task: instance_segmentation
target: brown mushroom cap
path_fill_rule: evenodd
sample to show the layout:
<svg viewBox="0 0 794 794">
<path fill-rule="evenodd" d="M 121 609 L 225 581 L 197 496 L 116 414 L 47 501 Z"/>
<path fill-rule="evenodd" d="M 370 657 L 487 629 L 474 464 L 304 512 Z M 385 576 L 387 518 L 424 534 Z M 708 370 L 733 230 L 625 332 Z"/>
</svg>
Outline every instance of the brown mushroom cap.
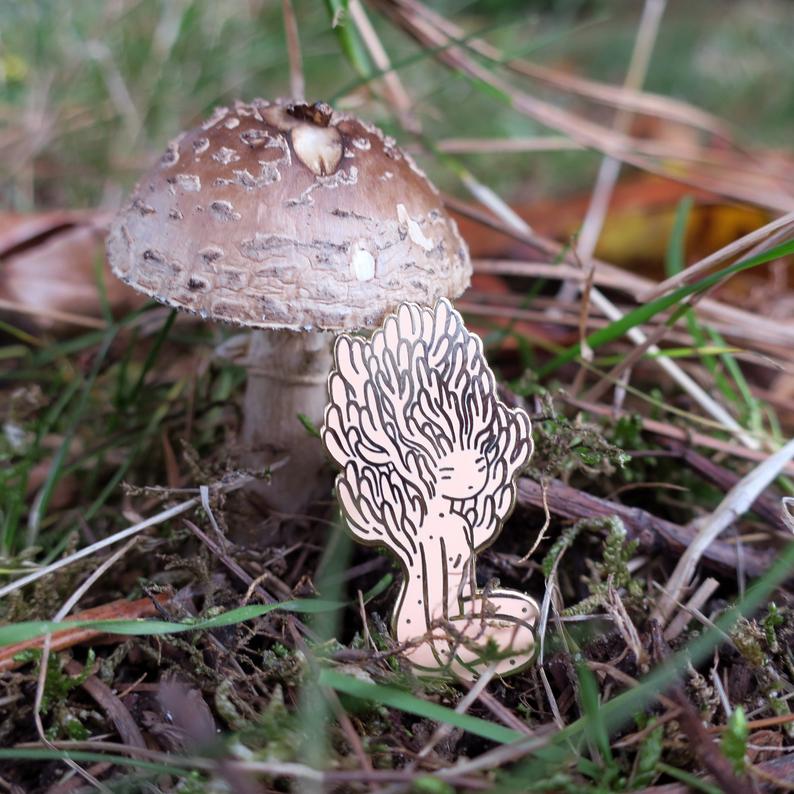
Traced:
<svg viewBox="0 0 794 794">
<path fill-rule="evenodd" d="M 430 306 L 440 296 L 456 297 L 469 285 L 471 267 L 467 250 L 437 191 L 409 157 L 376 127 L 326 106 L 259 100 L 216 110 L 210 120 L 173 140 L 158 164 L 139 182 L 128 205 L 116 216 L 107 243 L 109 260 L 116 275 L 136 289 L 168 305 L 212 319 L 254 327 L 337 329 L 375 326 L 404 299 Z"/>
</svg>

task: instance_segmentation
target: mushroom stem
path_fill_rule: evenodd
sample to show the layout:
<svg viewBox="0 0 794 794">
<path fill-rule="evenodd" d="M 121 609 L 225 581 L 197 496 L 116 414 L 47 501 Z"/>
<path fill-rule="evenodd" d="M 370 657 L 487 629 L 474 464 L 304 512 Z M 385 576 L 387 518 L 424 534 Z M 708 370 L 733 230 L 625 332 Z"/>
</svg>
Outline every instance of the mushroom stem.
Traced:
<svg viewBox="0 0 794 794">
<path fill-rule="evenodd" d="M 271 510 L 286 513 L 302 513 L 330 484 L 330 472 L 326 472 L 326 457 L 319 439 L 310 433 L 298 417 L 303 414 L 317 429 L 321 426 L 327 398 L 327 380 L 332 364 L 333 333 L 324 332 L 297 332 L 286 330 L 269 330 L 252 332 L 247 360 L 248 375 L 244 406 L 243 432 L 244 462 L 250 468 L 262 468 L 287 455 L 286 463 L 273 472 L 269 482 L 256 481 L 252 486 Z"/>
</svg>

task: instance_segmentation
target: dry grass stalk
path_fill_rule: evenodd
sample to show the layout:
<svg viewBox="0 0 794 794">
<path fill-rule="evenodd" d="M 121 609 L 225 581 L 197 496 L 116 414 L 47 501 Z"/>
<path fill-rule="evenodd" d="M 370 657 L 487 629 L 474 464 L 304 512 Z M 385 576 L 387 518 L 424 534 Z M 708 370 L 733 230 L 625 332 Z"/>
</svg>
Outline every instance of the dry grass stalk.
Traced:
<svg viewBox="0 0 794 794">
<path fill-rule="evenodd" d="M 709 415 L 750 449 L 760 449 L 760 442 L 743 428 L 726 409 L 713 398 L 673 360 L 659 355 L 661 351 L 654 345 L 649 345 L 646 350 L 657 357 L 653 360 Z M 503 223 L 511 227 L 518 227 L 523 234 L 532 235 L 531 229 L 501 198 L 488 188 L 482 185 L 471 175 L 467 175 L 463 182 L 476 197 L 487 196 L 488 208 L 497 213 Z M 590 288 L 590 301 L 612 321 L 617 321 L 623 318 L 623 314 L 606 295 L 596 288 Z M 626 334 L 633 343 L 640 346 L 646 345 L 647 336 L 635 325 Z M 476 187 L 476 193 L 471 187 Z"/>
<path fill-rule="evenodd" d="M 695 611 L 700 611 L 720 585 L 719 581 L 709 576 L 701 584 L 683 607 L 673 619 L 663 633 L 664 639 L 669 642 L 681 634 L 690 622 Z"/>
<path fill-rule="evenodd" d="M 768 456 L 764 451 L 749 449 L 704 433 L 690 432 L 683 428 L 657 420 L 641 417 L 643 430 L 685 443 L 692 446 L 703 447 L 743 459 L 753 461 L 762 462 L 766 460 Z M 562 394 L 559 398 L 566 403 L 598 416 L 608 416 L 616 419 L 627 415 L 626 411 L 614 412 L 611 408 Z M 794 476 L 794 464 L 788 462 L 781 470 L 782 475 Z"/>
<path fill-rule="evenodd" d="M 417 133 L 421 131 L 421 125 L 413 110 L 413 102 L 404 87 L 398 73 L 391 68 L 391 63 L 387 52 L 376 32 L 359 0 L 350 0 L 348 4 L 348 12 L 358 31 L 374 63 L 383 74 L 382 81 L 386 98 L 396 111 L 402 127 L 412 132 Z"/>
<path fill-rule="evenodd" d="M 509 58 L 499 49 L 483 39 L 475 37 L 467 39 L 467 47 L 496 63 L 503 64 L 512 71 L 593 101 L 612 106 L 630 113 L 639 113 L 697 128 L 727 139 L 732 137 L 730 127 L 723 120 L 684 101 L 670 97 L 639 90 L 639 86 L 615 86 L 516 58 Z M 455 39 L 463 39 L 467 34 L 460 26 L 425 5 L 413 3 L 413 9 Z"/>
<path fill-rule="evenodd" d="M 578 150 L 583 149 L 580 145 L 563 136 L 535 136 L 533 137 L 494 138 L 446 138 L 438 141 L 435 145 L 438 151 L 453 154 L 492 153 L 519 153 Z"/>
<path fill-rule="evenodd" d="M 773 320 L 709 298 L 704 298 L 700 305 L 700 311 L 705 318 L 723 323 L 730 338 L 740 338 L 745 341 L 762 342 L 769 345 L 794 347 L 794 323 Z M 444 203 L 456 212 L 542 252 L 552 260 L 559 261 L 561 265 L 545 264 L 548 268 L 567 267 L 562 273 L 568 278 L 586 278 L 564 245 L 531 231 L 519 231 L 511 224 L 506 223 L 465 203 L 447 196 Z M 640 301 L 642 296 L 655 286 L 655 282 L 600 260 L 596 260 L 595 283 L 620 289 Z M 505 275 L 532 276 L 537 272 L 538 263 L 512 260 L 488 260 L 476 260 L 475 264 L 483 272 L 491 272 Z M 547 270 L 542 274 L 554 278 L 553 270 Z"/>
<path fill-rule="evenodd" d="M 691 580 L 697 565 L 706 550 L 728 526 L 744 515 L 758 496 L 780 473 L 784 466 L 794 458 L 794 438 L 748 474 L 731 490 L 713 513 L 701 523 L 693 539 L 679 560 L 665 587 L 665 592 L 655 607 L 651 617 L 664 625 L 668 622 L 676 603 Z"/>
<path fill-rule="evenodd" d="M 592 260 L 607 214 L 611 197 L 620 172 L 620 161 L 608 156 L 602 159 L 596 180 L 578 238 L 576 249 L 579 257 L 587 268 L 594 266 Z M 646 0 L 638 29 L 632 54 L 623 87 L 629 90 L 638 90 L 644 82 L 666 4 L 666 0 Z M 616 115 L 612 126 L 615 131 L 622 135 L 628 132 L 634 115 L 626 109 L 620 109 Z"/>
<path fill-rule="evenodd" d="M 0 310 L 7 311 L 13 313 L 42 318 L 79 327 L 95 330 L 101 330 L 107 328 L 107 322 L 100 319 L 74 313 L 38 306 L 34 306 L 0 298 Z"/>
<path fill-rule="evenodd" d="M 200 497 L 195 497 L 180 503 L 157 514 L 85 547 L 76 552 L 39 569 L 0 588 L 0 598 L 18 590 L 27 585 L 38 580 L 79 560 L 93 555 L 102 549 L 138 534 L 151 527 L 159 525 L 196 507 L 201 503 Z M 250 475 L 240 475 L 226 482 L 219 483 L 212 487 L 219 492 L 227 493 L 237 490 L 255 478 Z"/>
<path fill-rule="evenodd" d="M 60 623 L 71 611 L 90 588 L 120 559 L 137 543 L 137 537 L 133 537 L 121 548 L 116 551 L 94 570 L 66 601 L 53 618 L 53 622 Z M 44 635 L 35 692 L 33 710 L 34 720 L 37 733 L 42 743 L 51 749 L 56 749 L 47 737 L 44 728 L 41 716 L 41 709 L 44 696 L 49 658 L 51 647 L 52 633 Z M 103 784 L 86 770 L 68 757 L 63 759 L 66 764 L 97 789 L 110 794 L 110 789 Z"/>
<path fill-rule="evenodd" d="M 293 6 L 292 0 L 282 0 L 282 12 L 289 62 L 291 98 L 295 101 L 303 101 L 305 97 L 305 86 L 298 24 Z"/>
<path fill-rule="evenodd" d="M 455 708 L 456 713 L 462 714 L 466 713 L 472 704 L 476 702 L 493 678 L 496 671 L 496 665 L 492 665 L 485 669 L 478 679 L 471 686 L 468 692 L 458 703 Z M 448 724 L 440 724 L 436 729 L 417 755 L 417 761 L 427 758 L 437 745 L 452 732 L 452 726 Z"/>
<path fill-rule="evenodd" d="M 747 176 L 744 169 L 718 169 L 713 173 L 688 167 L 694 158 L 691 149 L 680 152 L 668 142 L 661 148 L 656 144 L 627 136 L 523 92 L 469 56 L 456 39 L 431 22 L 417 10 L 423 7 L 414 0 L 376 0 L 376 5 L 425 47 L 434 50 L 436 57 L 452 69 L 484 83 L 509 99 L 513 108 L 546 126 L 568 135 L 573 141 L 641 169 L 740 200 L 786 213 L 794 209 L 794 197 L 788 188 L 781 187 L 779 175 L 764 173 L 759 169 Z"/>
</svg>

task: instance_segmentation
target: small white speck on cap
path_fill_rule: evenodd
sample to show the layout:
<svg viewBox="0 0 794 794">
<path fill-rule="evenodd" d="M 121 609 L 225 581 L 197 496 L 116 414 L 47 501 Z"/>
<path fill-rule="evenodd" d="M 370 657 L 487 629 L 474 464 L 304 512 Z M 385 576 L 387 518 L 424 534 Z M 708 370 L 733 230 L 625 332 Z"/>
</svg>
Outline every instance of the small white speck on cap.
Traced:
<svg viewBox="0 0 794 794">
<path fill-rule="evenodd" d="M 222 222 L 240 221 L 241 217 L 241 213 L 237 212 L 229 201 L 221 200 L 215 200 L 209 205 L 210 211 L 215 219 Z"/>
<path fill-rule="evenodd" d="M 178 174 L 176 177 L 177 185 L 183 190 L 187 192 L 199 192 L 201 189 L 201 182 L 198 176 L 187 174 Z"/>
<path fill-rule="evenodd" d="M 434 246 L 433 241 L 425 235 L 418 222 L 411 218 L 404 204 L 400 203 L 397 206 L 397 211 L 398 221 L 407 227 L 408 235 L 413 242 L 418 245 L 426 251 L 432 250 Z"/>
<path fill-rule="evenodd" d="M 359 240 L 353 246 L 353 252 L 351 258 L 351 270 L 353 274 L 358 281 L 367 281 L 372 279 L 375 274 L 375 259 L 371 252 L 366 248 L 366 244 L 363 240 Z"/>
<path fill-rule="evenodd" d="M 203 130 L 208 130 L 214 126 L 228 115 L 229 109 L 226 107 L 219 106 L 214 109 L 212 114 L 201 126 Z"/>
<path fill-rule="evenodd" d="M 234 150 L 228 147 L 222 146 L 219 150 L 212 155 L 212 159 L 221 164 L 226 165 L 230 163 L 240 161 L 240 155 Z"/>
</svg>

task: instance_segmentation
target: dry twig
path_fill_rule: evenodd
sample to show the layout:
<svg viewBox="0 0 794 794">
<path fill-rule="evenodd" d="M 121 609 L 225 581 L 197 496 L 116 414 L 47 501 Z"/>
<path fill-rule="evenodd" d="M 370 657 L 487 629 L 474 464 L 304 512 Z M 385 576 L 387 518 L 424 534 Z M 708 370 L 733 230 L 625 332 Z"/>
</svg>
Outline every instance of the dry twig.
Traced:
<svg viewBox="0 0 794 794">
<path fill-rule="evenodd" d="M 102 549 L 138 534 L 151 527 L 159 525 L 194 508 L 201 503 L 200 497 L 194 497 L 109 536 L 51 564 L 37 570 L 0 588 L 0 598 L 71 564 L 94 554 Z M 214 485 L 213 489 L 219 492 L 229 493 L 242 487 L 254 478 L 250 475 L 238 475 L 232 479 Z M 279 460 L 271 469 L 280 464 Z"/>
</svg>

